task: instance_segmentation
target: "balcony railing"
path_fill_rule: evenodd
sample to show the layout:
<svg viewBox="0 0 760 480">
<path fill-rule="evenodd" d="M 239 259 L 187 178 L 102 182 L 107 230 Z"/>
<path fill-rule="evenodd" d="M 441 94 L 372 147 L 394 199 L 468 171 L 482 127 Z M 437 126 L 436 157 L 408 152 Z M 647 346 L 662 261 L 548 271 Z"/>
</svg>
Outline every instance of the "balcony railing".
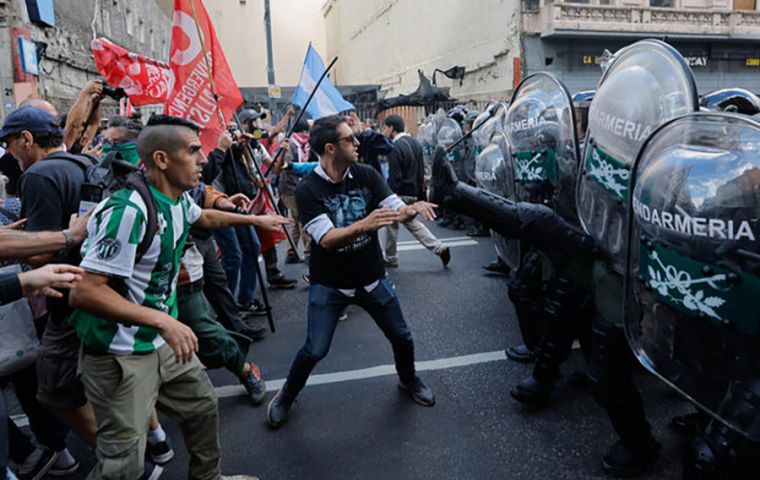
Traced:
<svg viewBox="0 0 760 480">
<path fill-rule="evenodd" d="M 571 3 L 540 0 L 538 9 L 523 8 L 524 31 L 544 36 L 567 35 L 575 33 L 615 33 L 676 34 L 691 36 L 745 37 L 760 35 L 760 10 L 732 10 L 709 7 L 688 8 L 687 0 L 676 0 L 673 4 L 676 8 L 653 7 L 648 5 L 624 4 L 622 0 L 608 0 L 613 5 L 602 5 L 596 0 L 592 3 Z"/>
</svg>

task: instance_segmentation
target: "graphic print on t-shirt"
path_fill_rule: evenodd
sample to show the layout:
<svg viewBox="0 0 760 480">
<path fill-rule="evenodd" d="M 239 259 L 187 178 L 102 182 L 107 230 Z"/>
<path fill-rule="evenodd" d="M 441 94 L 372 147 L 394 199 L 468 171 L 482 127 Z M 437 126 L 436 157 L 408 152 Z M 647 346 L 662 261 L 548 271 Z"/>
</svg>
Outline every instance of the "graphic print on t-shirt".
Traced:
<svg viewBox="0 0 760 480">
<path fill-rule="evenodd" d="M 371 192 L 369 188 L 364 187 L 350 190 L 346 193 L 340 193 L 323 200 L 324 206 L 328 209 L 330 217 L 335 227 L 340 228 L 346 227 L 364 218 L 367 214 L 368 204 L 371 197 Z M 371 241 L 370 235 L 363 233 L 349 244 L 338 249 L 341 252 L 361 250 Z"/>
</svg>

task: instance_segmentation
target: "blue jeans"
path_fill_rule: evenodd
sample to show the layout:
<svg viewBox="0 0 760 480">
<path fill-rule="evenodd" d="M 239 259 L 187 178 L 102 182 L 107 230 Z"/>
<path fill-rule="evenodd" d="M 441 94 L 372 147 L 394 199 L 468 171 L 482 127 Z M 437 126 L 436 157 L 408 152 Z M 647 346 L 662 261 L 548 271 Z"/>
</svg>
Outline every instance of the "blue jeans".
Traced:
<svg viewBox="0 0 760 480">
<path fill-rule="evenodd" d="M 358 288 L 354 297 L 345 296 L 336 289 L 318 284 L 311 284 L 309 294 L 307 337 L 306 342 L 297 354 L 291 367 L 283 394 L 286 401 L 292 401 L 304 386 L 311 372 L 318 362 L 327 355 L 332 341 L 339 317 L 348 305 L 355 304 L 367 311 L 391 343 L 393 350 L 396 370 L 402 383 L 409 384 L 415 378 L 414 353 L 414 345 L 412 336 L 404 317 L 391 280 L 386 275 L 371 292 L 367 292 L 362 288 Z"/>
<path fill-rule="evenodd" d="M 9 435 L 8 428 L 10 420 L 7 413 L 4 396 L 1 390 L 0 392 L 0 479 L 5 479 L 9 457 Z"/>
<path fill-rule="evenodd" d="M 247 226 L 237 226 L 214 231 L 214 237 L 222 253 L 222 263 L 230 290 L 234 295 L 239 285 L 237 300 L 239 305 L 247 305 L 252 302 L 257 284 L 256 266 L 260 250 L 260 243 L 254 228 Z"/>
</svg>

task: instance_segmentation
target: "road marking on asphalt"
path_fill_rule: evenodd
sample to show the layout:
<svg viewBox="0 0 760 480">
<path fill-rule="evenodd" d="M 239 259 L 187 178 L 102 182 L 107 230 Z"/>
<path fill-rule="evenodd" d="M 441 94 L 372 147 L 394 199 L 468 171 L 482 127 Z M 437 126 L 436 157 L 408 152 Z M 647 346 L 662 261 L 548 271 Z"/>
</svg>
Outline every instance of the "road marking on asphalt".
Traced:
<svg viewBox="0 0 760 480">
<path fill-rule="evenodd" d="M 443 242 L 444 245 L 448 247 L 456 247 L 467 246 L 478 245 L 478 242 L 471 240 L 461 240 L 463 241 L 447 242 Z M 420 243 L 415 244 L 407 245 L 401 245 L 397 246 L 397 251 L 404 251 L 419 250 L 427 248 Z"/>
<path fill-rule="evenodd" d="M 439 238 L 439 240 L 445 244 L 452 242 L 456 242 L 466 240 L 474 241 L 472 237 L 466 236 L 459 237 Z M 419 241 L 415 239 L 416 240 L 411 240 L 401 241 L 397 242 L 397 245 L 408 245 L 419 244 Z"/>
<path fill-rule="evenodd" d="M 415 362 L 416 371 L 436 371 L 506 360 L 506 356 L 503 350 Z M 352 381 L 392 375 L 397 375 L 394 364 L 389 364 L 361 369 L 323 374 L 311 375 L 305 386 L 322 385 Z M 242 385 L 227 385 L 214 388 L 218 398 L 225 398 L 245 395 L 246 391 Z M 279 391 L 286 379 L 276 379 L 266 381 L 268 392 Z M 25 414 L 11 415 L 10 418 L 21 428 L 28 426 L 29 422 Z"/>
<path fill-rule="evenodd" d="M 487 352 L 468 355 L 452 357 L 426 361 L 420 361 L 415 363 L 417 371 L 435 371 L 505 360 L 506 356 L 504 350 Z M 311 375 L 306 385 L 311 386 L 338 383 L 392 375 L 396 375 L 395 365 L 391 364 L 362 369 L 322 374 Z M 241 385 L 228 385 L 215 388 L 218 398 L 224 398 L 245 395 L 245 388 Z M 267 391 L 279 391 L 286 379 L 276 379 L 274 380 L 266 380 Z"/>
</svg>

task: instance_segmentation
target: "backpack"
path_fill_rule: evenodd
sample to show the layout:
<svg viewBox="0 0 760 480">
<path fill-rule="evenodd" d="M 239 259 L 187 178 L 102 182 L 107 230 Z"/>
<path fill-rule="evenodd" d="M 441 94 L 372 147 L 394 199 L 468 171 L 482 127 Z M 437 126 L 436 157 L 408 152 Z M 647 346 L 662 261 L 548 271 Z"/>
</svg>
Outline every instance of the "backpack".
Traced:
<svg viewBox="0 0 760 480">
<path fill-rule="evenodd" d="M 103 159 L 81 154 L 76 155 L 65 152 L 58 152 L 46 158 L 70 161 L 78 165 L 84 172 L 85 181 L 81 185 L 100 190 L 101 194 L 101 199 L 105 199 L 118 190 L 125 188 L 131 188 L 138 192 L 146 206 L 147 214 L 147 221 L 145 234 L 136 250 L 136 262 L 139 262 L 150 246 L 158 230 L 157 208 L 154 197 L 150 191 L 148 180 L 145 174 L 139 167 L 121 159 L 118 152 L 109 152 Z"/>
</svg>

